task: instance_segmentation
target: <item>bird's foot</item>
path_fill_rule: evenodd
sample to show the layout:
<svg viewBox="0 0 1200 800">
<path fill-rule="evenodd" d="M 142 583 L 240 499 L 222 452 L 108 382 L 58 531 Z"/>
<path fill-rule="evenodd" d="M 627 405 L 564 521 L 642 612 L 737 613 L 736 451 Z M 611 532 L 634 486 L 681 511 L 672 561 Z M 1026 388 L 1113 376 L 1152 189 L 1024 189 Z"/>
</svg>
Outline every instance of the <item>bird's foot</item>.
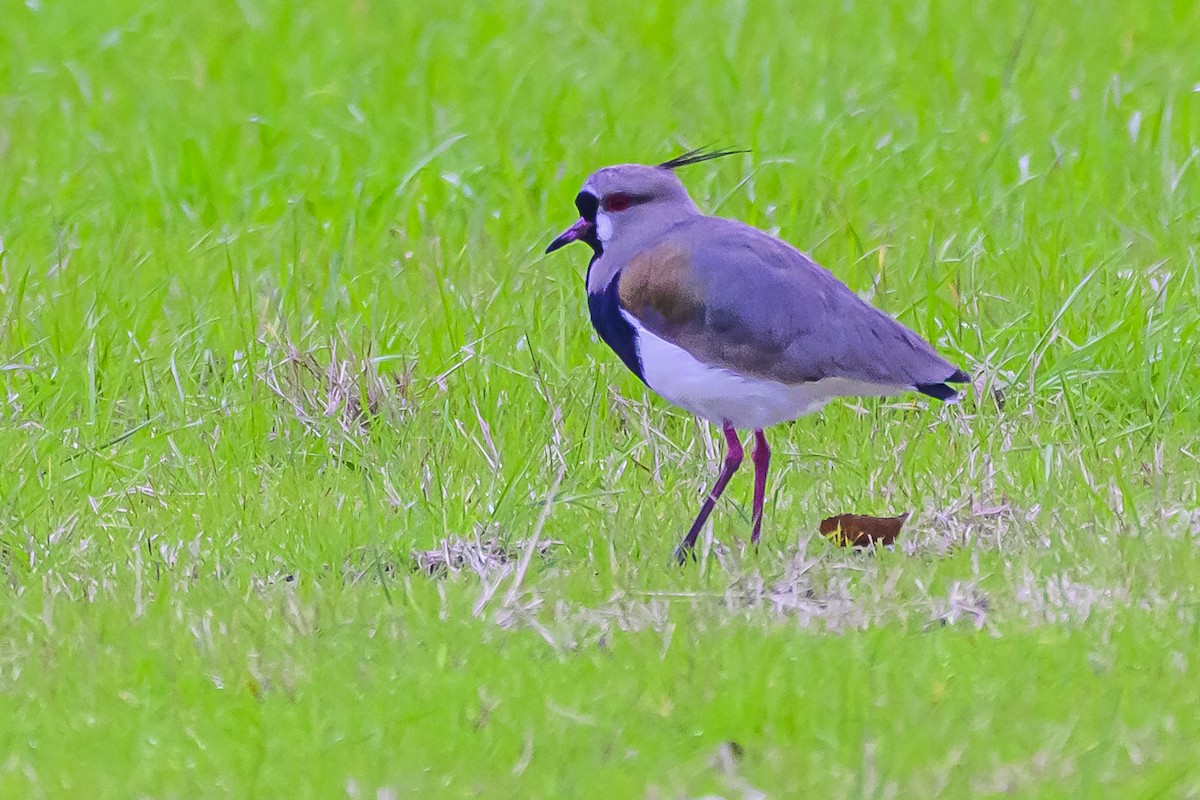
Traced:
<svg viewBox="0 0 1200 800">
<path fill-rule="evenodd" d="M 674 560 L 680 567 L 685 566 L 690 561 L 694 562 L 698 560 L 695 549 L 694 543 L 684 541 L 676 548 L 673 555 Z"/>
</svg>

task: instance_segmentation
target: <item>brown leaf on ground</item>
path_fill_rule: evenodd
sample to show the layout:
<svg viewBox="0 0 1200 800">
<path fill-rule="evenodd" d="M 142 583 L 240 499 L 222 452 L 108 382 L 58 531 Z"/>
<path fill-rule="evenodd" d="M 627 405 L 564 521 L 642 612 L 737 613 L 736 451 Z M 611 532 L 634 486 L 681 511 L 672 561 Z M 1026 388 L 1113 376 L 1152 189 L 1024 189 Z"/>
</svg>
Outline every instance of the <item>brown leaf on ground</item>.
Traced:
<svg viewBox="0 0 1200 800">
<path fill-rule="evenodd" d="M 910 514 L 906 512 L 898 516 L 882 518 L 865 515 L 845 514 L 829 517 L 821 521 L 819 529 L 820 533 L 835 544 L 847 547 L 867 547 L 873 544 L 888 545 L 893 543 Z"/>
</svg>

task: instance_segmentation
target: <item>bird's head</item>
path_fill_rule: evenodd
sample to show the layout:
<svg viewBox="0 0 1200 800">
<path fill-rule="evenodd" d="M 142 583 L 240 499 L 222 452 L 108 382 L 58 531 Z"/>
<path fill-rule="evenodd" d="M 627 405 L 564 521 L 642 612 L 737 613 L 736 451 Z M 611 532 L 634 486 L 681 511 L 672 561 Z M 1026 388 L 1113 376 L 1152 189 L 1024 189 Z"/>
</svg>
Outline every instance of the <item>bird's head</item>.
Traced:
<svg viewBox="0 0 1200 800">
<path fill-rule="evenodd" d="M 581 218 L 551 242 L 545 252 L 550 253 L 574 241 L 586 242 L 598 256 L 603 251 L 604 245 L 630 231 L 655 227 L 675 221 L 684 215 L 696 213 L 697 209 L 674 170 L 679 167 L 745 151 L 723 150 L 710 151 L 694 150 L 656 166 L 627 164 L 601 168 L 587 178 L 574 201 Z"/>
</svg>

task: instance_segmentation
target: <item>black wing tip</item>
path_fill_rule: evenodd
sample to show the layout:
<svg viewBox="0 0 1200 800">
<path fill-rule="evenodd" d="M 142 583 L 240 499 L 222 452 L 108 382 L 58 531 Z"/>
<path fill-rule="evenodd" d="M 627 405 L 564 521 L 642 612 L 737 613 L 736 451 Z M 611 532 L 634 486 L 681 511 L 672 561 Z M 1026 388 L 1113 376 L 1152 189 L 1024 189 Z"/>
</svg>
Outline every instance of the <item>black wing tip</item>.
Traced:
<svg viewBox="0 0 1200 800">
<path fill-rule="evenodd" d="M 956 369 L 953 375 L 945 379 L 945 382 L 950 383 L 966 383 L 971 381 L 971 377 L 968 373 L 961 369 Z"/>
<path fill-rule="evenodd" d="M 690 165 L 738 154 L 747 154 L 752 152 L 748 149 L 715 149 L 708 147 L 700 147 L 685 152 L 658 165 L 661 168 L 671 170 Z"/>
<path fill-rule="evenodd" d="M 916 384 L 914 388 L 919 392 L 946 402 L 957 395 L 957 390 L 944 383 L 927 383 L 925 384 Z"/>
<path fill-rule="evenodd" d="M 917 391 L 943 401 L 948 401 L 958 396 L 958 390 L 948 384 L 953 383 L 964 383 L 970 381 L 970 375 L 961 369 L 956 369 L 952 375 L 945 379 L 945 382 L 917 384 L 914 387 Z"/>
</svg>

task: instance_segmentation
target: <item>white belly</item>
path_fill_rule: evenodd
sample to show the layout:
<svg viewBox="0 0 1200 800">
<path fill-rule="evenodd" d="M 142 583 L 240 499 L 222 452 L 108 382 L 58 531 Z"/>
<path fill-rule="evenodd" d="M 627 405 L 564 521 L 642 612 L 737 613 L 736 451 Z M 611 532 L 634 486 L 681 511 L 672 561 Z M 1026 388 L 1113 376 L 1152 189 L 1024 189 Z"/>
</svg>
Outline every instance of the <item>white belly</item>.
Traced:
<svg viewBox="0 0 1200 800">
<path fill-rule="evenodd" d="M 842 378 L 828 378 L 800 384 L 789 384 L 737 374 L 727 369 L 703 364 L 685 350 L 649 332 L 632 316 L 622 311 L 623 315 L 636 331 L 637 348 L 644 378 L 649 387 L 669 401 L 718 425 L 728 421 L 737 429 L 760 429 L 818 411 L 833 398 L 844 396 L 880 396 L 900 393 L 909 387 L 879 385 Z"/>
</svg>

